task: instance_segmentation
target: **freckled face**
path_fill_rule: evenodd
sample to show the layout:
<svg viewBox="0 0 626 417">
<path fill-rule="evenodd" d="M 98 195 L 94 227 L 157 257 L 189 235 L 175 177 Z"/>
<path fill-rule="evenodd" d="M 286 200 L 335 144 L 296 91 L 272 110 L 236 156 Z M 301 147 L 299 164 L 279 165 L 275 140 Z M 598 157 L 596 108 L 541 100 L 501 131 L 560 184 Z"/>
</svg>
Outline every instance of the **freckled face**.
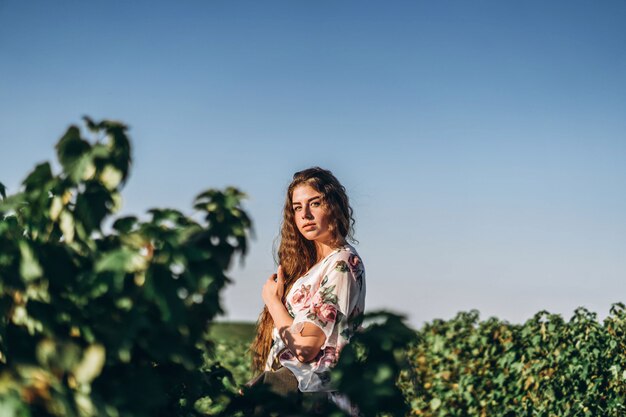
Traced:
<svg viewBox="0 0 626 417">
<path fill-rule="evenodd" d="M 330 241 L 333 236 L 329 228 L 330 222 L 330 215 L 326 207 L 322 203 L 322 195 L 309 185 L 303 184 L 294 188 L 292 195 L 292 206 L 294 213 L 294 219 L 297 227 L 300 232 L 306 239 L 324 243 Z"/>
</svg>

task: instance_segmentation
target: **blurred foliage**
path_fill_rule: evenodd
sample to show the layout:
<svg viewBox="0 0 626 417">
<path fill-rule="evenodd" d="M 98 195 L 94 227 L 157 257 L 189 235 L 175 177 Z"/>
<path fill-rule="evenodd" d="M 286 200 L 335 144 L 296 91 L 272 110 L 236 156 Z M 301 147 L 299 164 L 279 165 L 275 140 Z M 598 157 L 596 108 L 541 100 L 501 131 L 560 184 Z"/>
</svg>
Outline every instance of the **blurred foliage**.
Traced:
<svg viewBox="0 0 626 417">
<path fill-rule="evenodd" d="M 409 366 L 406 353 L 409 346 L 417 342 L 417 333 L 406 325 L 404 317 L 382 311 L 367 314 L 359 319 L 364 321 L 363 327 L 342 350 L 339 361 L 332 374 L 332 378 L 339 390 L 347 395 L 364 416 L 404 416 L 409 410 L 409 406 L 398 383 L 400 376 Z M 229 369 L 245 395 L 231 399 L 229 407 L 225 409 L 225 415 L 249 416 L 254 412 L 259 415 L 278 416 L 322 416 L 344 417 L 348 414 L 331 403 L 320 404 L 309 398 L 283 398 L 273 394 L 262 386 L 250 388 L 241 385 L 251 378 L 250 356 L 247 350 L 253 334 L 248 326 L 234 325 L 230 333 L 228 324 L 221 324 L 211 333 L 215 336 L 216 354 L 214 358 L 208 361 L 208 365 L 219 364 Z"/>
<path fill-rule="evenodd" d="M 337 366 L 332 374 L 332 378 L 339 390 L 347 395 L 356 404 L 363 415 L 367 417 L 379 415 L 387 415 L 398 416 L 405 415 L 409 409 L 402 392 L 396 384 L 402 371 L 409 366 L 406 357 L 407 346 L 417 342 L 417 334 L 404 323 L 404 317 L 388 312 L 375 312 L 364 315 L 364 328 L 355 334 L 348 345 L 342 350 Z"/>
<path fill-rule="evenodd" d="M 102 225 L 121 205 L 120 191 L 128 177 L 131 163 L 131 148 L 124 124 L 110 121 L 95 122 L 86 118 L 86 127 L 95 140 L 83 139 L 79 127 L 71 126 L 55 147 L 62 172 L 54 174 L 50 163 L 41 163 L 26 177 L 18 194 L 6 195 L 5 186 L 0 186 L 0 322 L 0 414 L 10 416 L 190 416 L 217 411 L 206 403 L 223 403 L 231 393 L 228 389 L 229 372 L 218 366 L 204 367 L 206 355 L 211 353 L 212 345 L 208 337 L 208 325 L 222 310 L 218 294 L 229 280 L 225 273 L 235 255 L 244 256 L 251 222 L 239 204 L 245 195 L 233 188 L 206 191 L 196 198 L 194 219 L 172 209 L 149 210 L 146 221 L 131 216 L 115 219 L 106 233 Z"/>
</svg>

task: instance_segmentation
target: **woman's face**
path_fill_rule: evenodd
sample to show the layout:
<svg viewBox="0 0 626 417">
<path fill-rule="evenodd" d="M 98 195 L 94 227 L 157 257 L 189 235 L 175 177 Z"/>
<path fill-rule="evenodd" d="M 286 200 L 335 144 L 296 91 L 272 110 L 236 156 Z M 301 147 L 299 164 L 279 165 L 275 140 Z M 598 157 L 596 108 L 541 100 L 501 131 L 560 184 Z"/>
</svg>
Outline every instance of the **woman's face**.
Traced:
<svg viewBox="0 0 626 417">
<path fill-rule="evenodd" d="M 329 227 L 331 219 L 330 214 L 326 207 L 322 202 L 322 194 L 317 191 L 309 185 L 303 184 L 294 188 L 292 195 L 292 208 L 294 212 L 294 219 L 297 227 L 300 232 L 306 239 L 315 241 L 321 243 L 327 243 L 332 240 L 333 235 Z"/>
</svg>

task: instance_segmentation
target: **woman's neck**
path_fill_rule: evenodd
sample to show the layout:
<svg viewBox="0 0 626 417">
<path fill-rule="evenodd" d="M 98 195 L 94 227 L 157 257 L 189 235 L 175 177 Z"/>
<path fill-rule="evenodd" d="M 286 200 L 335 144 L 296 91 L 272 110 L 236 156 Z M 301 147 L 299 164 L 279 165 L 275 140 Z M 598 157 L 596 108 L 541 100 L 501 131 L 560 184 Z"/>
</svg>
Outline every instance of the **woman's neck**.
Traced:
<svg viewBox="0 0 626 417">
<path fill-rule="evenodd" d="M 346 243 L 345 239 L 341 239 L 336 241 L 330 242 L 320 242 L 316 241 L 315 244 L 317 256 L 317 261 L 319 261 L 327 256 L 335 250 L 340 247 L 344 246 Z"/>
</svg>

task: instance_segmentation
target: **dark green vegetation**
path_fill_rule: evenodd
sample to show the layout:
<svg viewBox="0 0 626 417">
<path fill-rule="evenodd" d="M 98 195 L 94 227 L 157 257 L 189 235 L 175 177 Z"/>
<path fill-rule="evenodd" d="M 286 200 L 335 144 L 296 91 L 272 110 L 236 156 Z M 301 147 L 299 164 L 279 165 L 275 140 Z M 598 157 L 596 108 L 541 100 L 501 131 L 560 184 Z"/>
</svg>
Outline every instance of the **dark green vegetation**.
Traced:
<svg viewBox="0 0 626 417">
<path fill-rule="evenodd" d="M 25 178 L 20 193 L 5 197 L 0 208 L 0 407 L 5 415 L 62 416 L 168 416 L 201 414 L 195 404 L 201 398 L 219 399 L 228 394 L 222 380 L 227 371 L 215 368 L 202 371 L 205 355 L 213 349 L 207 334 L 207 325 L 222 311 L 219 300 L 220 291 L 229 280 L 224 273 L 235 255 L 245 253 L 250 220 L 240 207 L 243 194 L 232 187 L 223 191 L 209 190 L 197 196 L 194 203 L 197 221 L 174 209 L 152 209 L 143 222 L 132 216 L 116 219 L 109 234 L 102 230 L 102 223 L 119 207 L 121 189 L 128 176 L 131 162 L 130 144 L 123 124 L 105 121 L 97 124 L 86 118 L 87 128 L 96 141 L 91 142 L 83 138 L 78 127 L 71 126 L 55 147 L 62 171 L 55 175 L 49 163 L 41 163 Z"/>
<path fill-rule="evenodd" d="M 268 415 L 309 415 L 261 389 L 247 389 L 240 386 L 251 377 L 248 349 L 253 330 L 250 324 L 227 324 L 213 322 L 222 311 L 219 294 L 229 280 L 225 274 L 234 257 L 245 255 L 251 222 L 240 206 L 244 194 L 233 188 L 203 191 L 195 200 L 193 217 L 171 209 L 151 209 L 143 221 L 135 217 L 109 218 L 120 206 L 120 191 L 129 174 L 131 149 L 124 125 L 107 121 L 96 123 L 86 118 L 87 129 L 96 140 L 86 141 L 77 127 L 70 127 L 56 147 L 62 172 L 54 173 L 49 163 L 40 164 L 26 177 L 19 192 L 11 195 L 0 185 L 0 416 L 108 416 L 112 417 L 228 415 L 243 416 L 262 404 Z M 626 312 L 623 304 L 614 304 L 609 317 L 600 324 L 594 314 L 580 308 L 569 322 L 543 311 L 520 326 L 493 318 L 480 322 L 477 312 L 463 313 L 448 321 L 436 320 L 417 331 L 407 328 L 402 317 L 387 313 L 368 314 L 365 327 L 343 351 L 333 376 L 340 390 L 349 395 L 366 416 L 384 415 L 545 417 L 626 416 Z M 343 416 L 341 411 L 330 407 L 324 415 Z"/>
<path fill-rule="evenodd" d="M 209 333 L 212 340 L 240 342 L 245 343 L 251 343 L 255 334 L 255 324 L 247 322 L 212 322 Z"/>
<path fill-rule="evenodd" d="M 404 378 L 401 383 L 415 415 L 428 416 L 543 416 L 547 417 L 578 416 L 626 416 L 626 311 L 623 304 L 615 304 L 603 323 L 599 323 L 595 314 L 579 307 L 570 321 L 565 321 L 558 315 L 541 312 L 522 325 L 513 325 L 494 318 L 484 321 L 479 321 L 477 312 L 461 313 L 449 321 L 438 320 L 424 326 L 418 333 L 420 342 L 410 350 L 414 381 Z"/>
<path fill-rule="evenodd" d="M 368 404 L 380 400 L 382 393 L 368 395 L 378 390 L 394 392 L 383 384 L 385 375 L 401 374 L 398 380 L 393 379 L 402 390 L 403 397 L 395 400 L 408 405 L 407 414 L 432 417 L 455 416 L 529 416 L 559 417 L 566 416 L 611 417 L 626 416 L 626 310 L 624 304 L 615 304 L 603 323 L 598 322 L 595 314 L 580 308 L 568 322 L 557 315 L 541 312 L 523 324 L 512 324 L 493 318 L 481 321 L 477 312 L 460 313 L 450 321 L 436 320 L 425 325 L 415 333 L 417 337 L 410 343 L 411 335 L 403 335 L 404 326 L 393 329 L 394 320 L 388 320 L 383 327 L 370 326 L 364 338 L 342 353 L 338 374 L 349 374 L 342 387 L 369 410 L 381 410 L 389 397 L 381 404 Z M 353 356 L 362 355 L 366 349 L 378 349 L 390 334 L 398 346 L 407 346 L 408 355 L 404 359 L 397 349 L 387 351 L 397 356 L 395 360 L 380 352 L 376 352 L 378 367 L 366 366 L 361 362 L 353 362 Z M 229 367 L 242 366 L 231 352 L 247 347 L 235 338 L 227 342 L 231 350 L 224 350 L 224 358 L 230 358 Z M 394 415 L 405 415 L 399 407 Z"/>
<path fill-rule="evenodd" d="M 230 371 L 237 385 L 243 385 L 253 377 L 251 369 L 251 358 L 249 350 L 250 345 L 254 336 L 255 327 L 255 323 L 234 323 L 214 322 L 211 326 L 209 331 L 210 339 L 214 341 L 215 345 L 214 351 L 215 355 L 211 356 L 207 361 L 208 365 L 218 364 L 224 367 Z"/>
</svg>

